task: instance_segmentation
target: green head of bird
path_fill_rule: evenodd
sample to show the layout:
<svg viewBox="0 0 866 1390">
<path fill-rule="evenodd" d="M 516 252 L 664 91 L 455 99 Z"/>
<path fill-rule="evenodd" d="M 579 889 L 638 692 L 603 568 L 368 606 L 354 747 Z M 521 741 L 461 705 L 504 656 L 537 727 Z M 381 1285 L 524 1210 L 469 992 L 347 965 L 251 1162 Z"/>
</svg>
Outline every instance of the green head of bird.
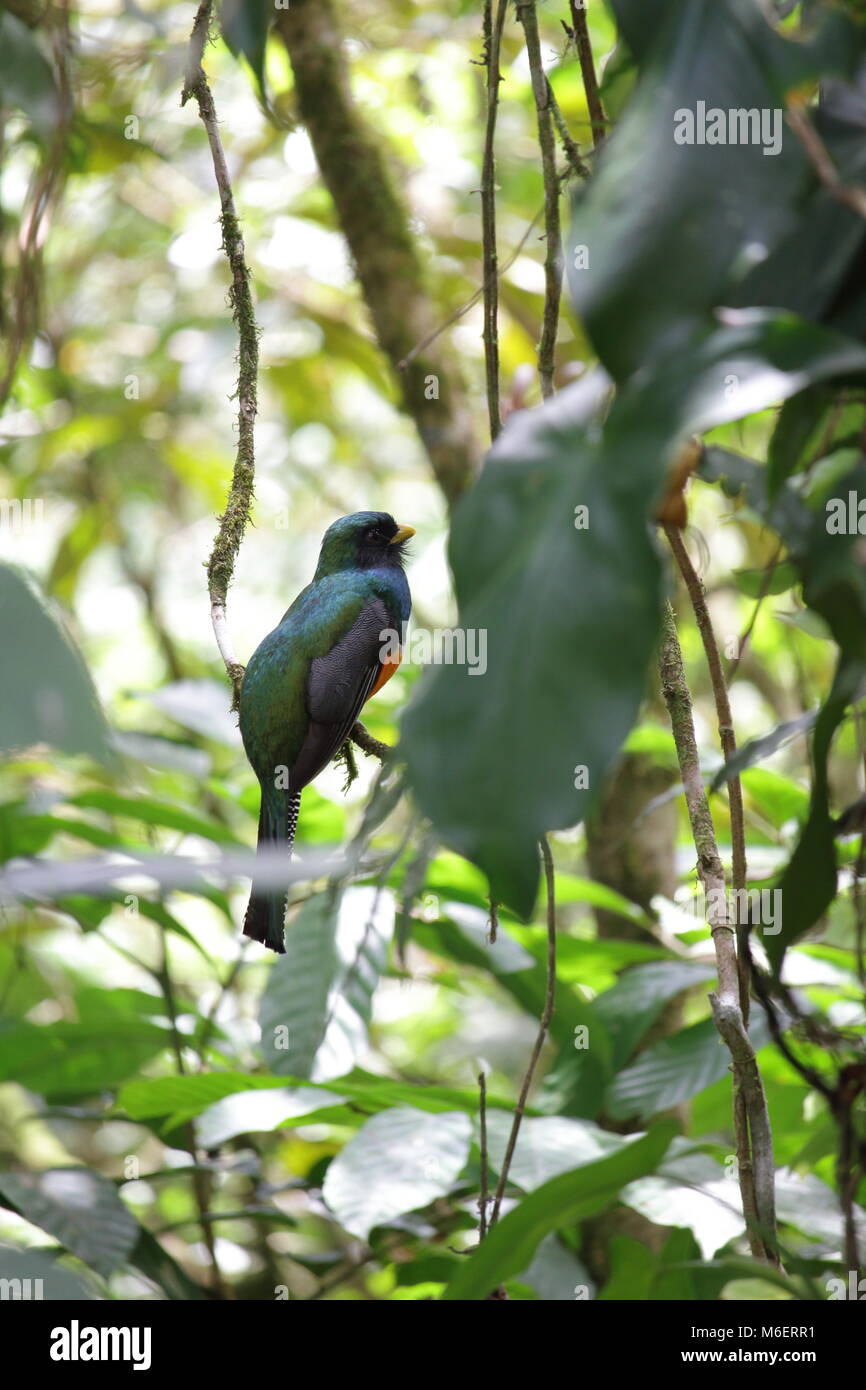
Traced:
<svg viewBox="0 0 866 1390">
<path fill-rule="evenodd" d="M 365 511 L 341 517 L 325 531 L 316 572 L 316 578 L 346 570 L 377 568 L 384 566 L 402 567 L 406 544 L 415 532 L 413 527 L 399 525 L 389 513 Z"/>
</svg>

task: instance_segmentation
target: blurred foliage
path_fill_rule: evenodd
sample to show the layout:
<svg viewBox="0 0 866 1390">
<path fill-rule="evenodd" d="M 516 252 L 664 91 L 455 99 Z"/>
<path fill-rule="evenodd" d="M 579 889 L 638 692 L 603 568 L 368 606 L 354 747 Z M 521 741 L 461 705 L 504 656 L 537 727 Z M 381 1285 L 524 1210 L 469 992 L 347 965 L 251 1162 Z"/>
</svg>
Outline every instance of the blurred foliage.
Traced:
<svg viewBox="0 0 866 1390">
<path fill-rule="evenodd" d="M 558 325 L 558 397 L 543 407 L 530 374 L 543 313 L 542 183 L 524 35 L 510 15 L 503 40 L 497 171 L 503 400 L 517 415 L 454 521 L 447 567 L 445 507 L 376 341 L 294 100 L 289 60 L 254 3 L 228 5 L 206 56 L 252 271 L 262 350 L 255 509 L 229 596 L 229 625 L 243 661 L 311 575 L 322 531 L 336 515 L 375 505 L 417 526 L 409 574 L 418 626 L 487 629 L 488 677 L 406 663 L 368 711 L 370 732 L 395 744 L 403 706 L 412 797 L 366 764 L 347 795 L 334 768 L 303 796 L 285 956 L 274 964 L 238 938 L 259 794 L 242 752 L 210 626 L 203 568 L 232 472 L 235 351 L 210 154 L 192 107 L 179 108 L 192 6 L 86 0 L 65 27 L 22 4 L 0 10 L 0 314 L 15 359 L 0 422 L 0 1141 L 0 1273 L 45 1279 L 46 1297 L 149 1299 L 236 1298 L 481 1299 L 503 1283 L 511 1299 L 696 1299 L 735 1297 L 820 1298 L 843 1269 L 833 1108 L 773 1044 L 758 1008 L 752 1023 L 775 1137 L 784 1275 L 748 1260 L 734 1174 L 729 1075 L 706 997 L 714 954 L 695 894 L 694 847 L 677 790 L 676 897 L 639 905 L 590 877 L 575 764 L 597 789 L 623 742 L 669 771 L 673 746 L 649 671 L 670 570 L 647 522 L 677 448 L 696 429 L 710 446 L 689 492 L 689 523 L 724 657 L 741 657 L 730 693 L 744 772 L 750 887 L 786 884 L 784 934 L 764 941 L 800 1015 L 790 1044 L 828 1085 L 864 1059 L 863 850 L 857 835 L 834 840 L 832 818 L 862 793 L 863 532 L 832 539 L 821 523 L 826 499 L 858 488 L 866 330 L 857 280 L 863 223 L 820 183 L 788 128 L 778 161 L 752 148 L 676 147 L 664 132 L 672 110 L 703 95 L 720 106 L 771 106 L 832 79 L 818 126 L 846 179 L 861 175 L 864 37 L 855 10 L 796 6 L 774 35 L 750 0 L 695 4 L 687 27 L 674 4 L 592 0 L 587 19 L 607 112 L 617 122 L 586 188 L 562 187 L 574 210 L 565 250 L 573 300 Z M 482 275 L 478 188 L 485 103 L 478 5 L 353 0 L 340 7 L 354 92 L 401 188 L 441 324 L 477 297 Z M 519 1139 L 500 1226 L 477 1246 L 482 1161 L 477 1078 L 486 1072 L 489 1166 L 494 1184 L 545 993 L 546 934 L 534 839 L 552 828 L 559 932 L 554 1021 Z M 712 698 L 699 639 L 683 605 L 681 631 L 704 769 L 725 862 L 731 835 Z M 546 67 L 563 119 L 584 152 L 591 142 L 580 68 L 552 3 L 538 6 Z M 480 426 L 485 419 L 481 305 L 470 304 L 448 332 Z M 601 1272 L 589 1268 L 588 1222 L 624 1208 L 667 1230 L 657 1246 L 614 1232 Z M 595 908 L 619 915 L 620 937 L 598 934 Z M 489 876 L 499 903 L 498 941 L 489 942 Z M 576 545 L 572 517 L 582 503 L 594 521 Z M 851 1096 L 858 1143 L 864 1143 L 863 1093 Z M 658 1031 L 671 1000 L 683 1005 L 676 1028 Z"/>
</svg>

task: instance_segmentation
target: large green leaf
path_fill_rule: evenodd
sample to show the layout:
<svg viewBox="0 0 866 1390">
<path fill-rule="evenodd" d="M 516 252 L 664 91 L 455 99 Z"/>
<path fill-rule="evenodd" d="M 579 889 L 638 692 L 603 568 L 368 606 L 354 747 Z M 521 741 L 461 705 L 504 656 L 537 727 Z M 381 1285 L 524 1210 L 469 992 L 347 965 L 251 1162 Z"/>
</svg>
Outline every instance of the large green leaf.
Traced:
<svg viewBox="0 0 866 1390">
<path fill-rule="evenodd" d="M 130 1081 L 120 1090 L 117 1100 L 118 1110 L 125 1112 L 133 1121 L 168 1119 L 173 1127 L 194 1118 L 222 1099 L 257 1088 L 285 1088 L 285 1081 L 280 1078 L 233 1072 L 216 1072 L 195 1075 L 171 1076 Z"/>
<path fill-rule="evenodd" d="M 0 88 L 3 92 L 5 105 L 17 106 L 29 116 L 35 130 L 45 139 L 50 136 L 60 117 L 60 100 L 52 71 L 40 45 L 40 37 L 5 7 L 0 13 Z"/>
<path fill-rule="evenodd" d="M 824 72 L 853 70 L 859 46 L 850 25 L 835 23 L 812 44 L 783 41 L 769 26 L 757 0 L 693 0 L 688 6 L 642 7 L 643 19 L 623 5 L 618 16 L 638 49 L 642 75 L 625 114 L 600 156 L 597 172 L 577 200 L 565 258 L 577 311 L 605 365 L 618 380 L 695 335 L 711 306 L 732 303 L 734 292 L 756 261 L 765 257 L 790 229 L 810 173 L 805 155 L 783 120 L 784 91 L 822 66 Z M 709 144 L 699 138 L 700 112 L 714 110 L 763 113 L 776 124 L 766 135 L 779 141 L 777 152 L 767 155 L 761 142 Z M 696 126 L 691 143 L 678 143 L 676 132 L 687 133 L 682 113 L 694 113 Z M 770 295 L 749 301 L 783 305 L 785 300 Z"/>
<path fill-rule="evenodd" d="M 0 564 L 0 650 L 6 654 L 0 664 L 0 748 L 7 750 L 25 749 L 45 742 L 70 753 L 85 753 L 107 764 L 113 760 L 107 727 L 102 716 L 94 688 L 80 655 L 44 605 L 23 573 L 5 564 Z"/>
<path fill-rule="evenodd" d="M 285 953 L 272 967 L 260 1009 L 262 1049 L 273 1072 L 321 1081 L 332 1079 L 350 1067 L 366 1044 L 373 994 L 384 969 L 394 921 L 394 907 L 390 893 L 370 888 L 351 888 L 340 894 L 326 892 L 309 899 L 286 932 Z"/>
<path fill-rule="evenodd" d="M 813 740 L 813 782 L 809 816 L 794 852 L 779 882 L 782 910 L 781 930 L 773 934 L 765 934 L 763 940 L 774 974 L 778 977 L 787 948 L 813 926 L 835 897 L 837 886 L 837 867 L 833 824 L 830 812 L 827 764 L 833 737 L 862 681 L 864 672 L 860 664 L 842 659 L 838 668 L 831 691 L 817 718 Z"/>
<path fill-rule="evenodd" d="M 39 1249 L 20 1249 L 0 1244 L 0 1283 L 4 1299 L 28 1301 L 32 1299 L 65 1302 L 93 1301 L 98 1297 L 82 1278 Z"/>
<path fill-rule="evenodd" d="M 523 1118 L 518 1141 L 509 1170 L 509 1181 L 529 1193 L 551 1179 L 617 1150 L 630 1141 L 627 1137 L 612 1133 L 587 1120 L 553 1115 Z M 492 1112 L 487 1117 L 488 1155 L 491 1169 L 498 1174 L 501 1168 L 514 1117 L 503 1112 Z"/>
<path fill-rule="evenodd" d="M 613 1118 L 648 1117 L 689 1099 L 726 1074 L 731 1058 L 710 1018 L 682 1030 L 643 1051 L 631 1066 L 619 1073 L 608 1091 L 606 1109 Z M 756 1050 L 770 1040 L 763 1013 L 752 1017 L 749 1033 Z"/>
<path fill-rule="evenodd" d="M 196 1126 L 197 1142 L 205 1149 L 216 1149 L 239 1134 L 271 1131 L 279 1127 L 328 1122 L 338 1124 L 356 1124 L 361 1117 L 346 1106 L 341 1096 L 324 1089 L 309 1086 L 286 1089 L 258 1088 L 227 1096 L 215 1102 L 200 1116 Z"/>
<path fill-rule="evenodd" d="M 716 977 L 713 966 L 681 961 L 663 961 L 630 968 L 623 973 L 616 985 L 598 996 L 592 1010 L 604 1023 L 613 1043 L 613 1063 L 616 1068 L 623 1066 L 646 1031 L 658 1017 L 669 1000 L 684 991 L 706 983 Z"/>
<path fill-rule="evenodd" d="M 487 638 L 487 669 L 482 675 L 458 665 L 438 666 L 406 713 L 402 727 L 409 777 L 423 809 L 448 843 L 479 865 L 488 876 L 494 896 L 527 918 L 532 910 L 539 876 L 536 838 L 544 830 L 577 822 L 636 717 L 654 640 L 661 597 L 661 568 L 643 511 L 653 487 L 658 461 L 645 452 L 620 471 L 585 427 L 600 399 L 600 381 L 566 390 L 540 410 L 516 415 L 496 444 L 478 483 L 456 512 L 450 550 L 463 628 L 483 631 Z M 575 529 L 577 506 L 589 507 L 589 529 Z M 610 569 L 611 554 L 628 554 L 629 566 Z"/>
<path fill-rule="evenodd" d="M 125 1080 L 170 1043 L 170 1031 L 145 1021 L 110 1015 L 87 1023 L 59 1022 L 38 1026 L 25 1020 L 7 1020 L 0 1022 L 0 1081 L 12 1080 L 47 1097 L 89 1094 L 106 1090 Z"/>
<path fill-rule="evenodd" d="M 28 1221 L 50 1234 L 70 1253 L 75 1255 L 105 1277 L 125 1263 L 138 1238 L 139 1225 L 117 1193 L 114 1184 L 100 1174 L 84 1167 L 49 1169 L 37 1172 L 12 1172 L 0 1174 L 0 1197 Z"/>
<path fill-rule="evenodd" d="M 523 1199 L 502 1218 L 477 1249 L 463 1262 L 442 1297 L 450 1301 L 482 1301 L 502 1283 L 529 1265 L 541 1240 L 550 1233 L 594 1214 L 611 1203 L 626 1184 L 656 1168 L 677 1128 L 671 1123 L 664 1123 L 605 1157 L 552 1179 Z"/>
<path fill-rule="evenodd" d="M 227 46 L 235 57 L 243 56 L 248 62 L 255 77 L 260 93 L 264 94 L 264 66 L 268 27 L 274 12 L 273 7 L 264 0 L 222 0 L 220 11 L 220 23 L 222 34 Z"/>
<path fill-rule="evenodd" d="M 227 827 L 219 822 L 178 804 L 162 802 L 146 797 L 126 797 L 103 789 L 92 789 L 70 798 L 68 804 L 84 808 L 100 810 L 108 814 L 132 819 L 151 825 L 205 838 L 215 842 L 238 845 L 242 843 Z"/>
<path fill-rule="evenodd" d="M 492 450 L 478 483 L 456 511 L 449 547 L 462 628 L 486 633 L 487 665 L 483 675 L 454 664 L 429 672 L 403 719 L 403 737 L 409 778 L 418 800 L 444 840 L 484 869 L 494 897 L 525 917 L 531 913 L 540 877 L 536 839 L 543 832 L 584 818 L 637 714 L 656 638 L 661 604 L 661 565 L 647 522 L 668 461 L 682 437 L 749 414 L 829 376 L 866 372 L 866 349 L 838 334 L 785 314 L 739 310 L 725 315 L 684 349 L 672 350 L 621 392 L 602 431 L 592 423 L 604 383 L 593 377 L 565 390 L 540 409 L 514 415 Z M 628 556 L 628 563 L 611 566 L 611 556 Z"/>
<path fill-rule="evenodd" d="M 609 1279 L 597 1294 L 600 1301 L 646 1301 L 649 1297 L 658 1264 L 658 1257 L 646 1245 L 628 1235 L 615 1235 L 611 1238 L 608 1255 L 610 1267 Z"/>
<path fill-rule="evenodd" d="M 426 1205 L 452 1188 L 468 1159 L 471 1134 L 470 1118 L 461 1112 L 431 1114 L 406 1107 L 396 1107 L 371 1118 L 330 1164 L 323 1187 L 324 1199 L 344 1228 L 365 1240 L 373 1228 Z"/>
</svg>

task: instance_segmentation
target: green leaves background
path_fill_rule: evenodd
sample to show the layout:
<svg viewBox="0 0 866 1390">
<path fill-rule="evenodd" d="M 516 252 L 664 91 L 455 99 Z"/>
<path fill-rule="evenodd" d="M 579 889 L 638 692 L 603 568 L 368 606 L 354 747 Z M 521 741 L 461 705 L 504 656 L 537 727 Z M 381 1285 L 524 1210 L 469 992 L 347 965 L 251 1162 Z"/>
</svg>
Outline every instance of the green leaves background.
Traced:
<svg viewBox="0 0 866 1390">
<path fill-rule="evenodd" d="M 3 500 L 45 499 L 47 524 L 37 535 L 1 526 L 0 665 L 0 1229 L 2 1277 L 44 1277 L 47 1297 L 203 1299 L 212 1280 L 195 1190 L 207 1189 L 212 1227 L 237 1297 L 272 1300 L 278 1278 L 297 1297 L 478 1300 L 504 1282 L 510 1299 L 714 1300 L 749 1279 L 750 1296 L 821 1297 L 839 1267 L 834 1124 L 823 1103 L 771 1044 L 759 1009 L 751 1020 L 776 1137 L 786 1276 L 746 1260 L 735 1197 L 727 1058 L 710 1021 L 711 947 L 700 918 L 684 913 L 695 857 L 675 787 L 678 903 L 638 901 L 590 878 L 582 823 L 624 744 L 670 769 L 671 741 L 651 694 L 659 615 L 672 581 L 651 520 L 677 449 L 696 430 L 709 445 L 690 493 L 690 549 L 708 543 L 706 579 L 725 642 L 761 608 L 734 690 L 753 882 L 782 887 L 783 932 L 760 942 L 815 1027 L 843 1028 L 853 1057 L 862 1045 L 862 997 L 856 966 L 855 842 L 834 837 L 833 817 L 860 792 L 855 721 L 865 651 L 862 537 L 826 531 L 827 499 L 861 489 L 865 361 L 861 221 L 820 183 L 787 124 L 781 152 L 674 144 L 673 112 L 696 101 L 774 110 L 826 83 L 815 125 L 845 180 L 863 179 L 862 27 L 834 9 L 798 31 L 799 13 L 776 32 L 751 0 L 682 5 L 593 3 L 588 18 L 612 129 L 587 185 L 564 187 L 572 208 L 563 252 L 571 302 L 560 325 L 558 394 L 546 404 L 514 378 L 533 359 L 543 305 L 537 273 L 545 248 L 526 234 L 540 202 L 532 97 L 516 27 L 507 31 L 498 170 L 503 384 L 521 402 L 454 516 L 447 545 L 456 613 L 440 548 L 447 520 L 360 302 L 294 103 L 288 67 L 259 4 L 222 7 L 223 45 L 208 48 L 264 333 L 256 513 L 229 596 L 233 633 L 245 657 L 309 576 L 325 524 L 373 499 L 419 527 L 411 573 L 419 622 L 484 630 L 488 670 L 403 668 L 370 709 L 370 728 L 405 754 L 406 785 L 392 771 L 372 796 L 370 767 L 345 799 L 336 774 L 305 793 L 284 958 L 272 963 L 237 940 L 258 806 L 208 628 L 201 568 L 230 475 L 233 350 L 203 136 L 177 109 L 178 66 L 191 16 L 159 4 L 104 48 L 90 46 L 64 165 L 68 200 L 45 245 L 47 321 L 0 420 Z M 455 4 L 434 34 L 429 6 L 398 0 L 377 10 L 342 6 L 357 98 L 378 131 L 408 203 L 442 323 L 479 288 L 477 68 L 478 6 Z M 32 157 L 49 147 L 57 99 L 45 36 L 3 15 L 0 47 L 10 171 L 2 234 L 20 236 Z M 482 1159 L 478 1074 L 487 1073 L 488 1167 L 495 1182 L 547 984 L 537 838 L 553 831 L 559 928 L 554 1017 L 496 1231 L 476 1249 Z M 706 779 L 725 855 L 730 825 L 703 664 L 688 623 L 681 624 Z M 550 9 L 539 7 L 550 86 L 583 147 L 587 126 L 579 69 Z M 622 1209 L 672 1229 L 656 1249 L 621 1233 L 606 1241 L 604 1270 L 589 1269 L 592 1223 Z M 480 324 L 469 314 L 453 338 L 454 362 L 481 403 Z M 60 892 L 56 870 L 107 871 Z M 830 1076 L 824 1051 L 798 1037 L 809 1065 Z M 499 906 L 499 940 L 487 943 L 491 893 Z M 618 934 L 598 930 L 594 909 L 613 914 Z"/>
</svg>

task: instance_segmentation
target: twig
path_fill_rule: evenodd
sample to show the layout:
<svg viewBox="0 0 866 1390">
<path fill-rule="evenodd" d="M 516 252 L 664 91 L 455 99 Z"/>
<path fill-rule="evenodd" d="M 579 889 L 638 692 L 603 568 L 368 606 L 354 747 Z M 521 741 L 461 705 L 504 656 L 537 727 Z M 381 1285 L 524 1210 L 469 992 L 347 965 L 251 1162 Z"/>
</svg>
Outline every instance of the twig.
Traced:
<svg viewBox="0 0 866 1390">
<path fill-rule="evenodd" d="M 473 308 L 482 298 L 484 291 L 483 285 L 428 335 L 414 345 L 399 364 L 401 370 L 410 363 L 444 332 Z M 544 213 L 543 206 L 535 215 L 509 257 L 499 270 L 497 279 L 501 281 L 504 275 L 521 253 Z"/>
<path fill-rule="evenodd" d="M 499 920 L 498 915 L 498 904 L 492 896 L 489 899 L 489 913 L 487 927 L 487 940 L 488 944 L 496 944 L 498 937 Z"/>
<path fill-rule="evenodd" d="M 489 1167 L 486 1100 L 486 1078 L 482 1067 L 478 1074 L 479 1096 L 480 1156 L 480 1191 L 477 1205 L 479 1212 L 479 1242 L 483 1240 L 487 1232 L 487 1206 L 489 1199 Z"/>
<path fill-rule="evenodd" d="M 562 264 L 559 201 L 560 182 L 556 166 L 556 146 L 552 119 L 549 86 L 543 67 L 535 0 L 517 0 L 516 11 L 525 33 L 535 103 L 544 188 L 544 210 L 546 243 L 545 266 L 545 297 L 541 335 L 538 347 L 538 366 L 542 394 L 546 399 L 554 393 L 555 351 L 562 283 Z"/>
<path fill-rule="evenodd" d="M 840 1087 L 835 1108 L 835 1116 L 839 1132 L 839 1147 L 836 1166 L 836 1176 L 843 1221 L 845 1266 L 859 1277 L 860 1271 L 860 1261 L 856 1213 L 856 1195 L 862 1172 L 861 1165 L 855 1161 L 857 1145 L 852 1115 L 852 1103 L 846 1103 Z"/>
<path fill-rule="evenodd" d="M 350 740 L 354 743 L 364 752 L 379 759 L 383 763 L 392 751 L 392 746 L 377 739 L 369 733 L 361 721 L 355 723 L 349 735 Z"/>
<path fill-rule="evenodd" d="M 839 1145 L 836 1161 L 836 1173 L 839 1202 L 843 1217 L 844 1248 L 847 1269 L 859 1272 L 860 1266 L 855 1210 L 856 1195 L 859 1183 L 866 1169 L 866 1144 L 857 1143 L 852 1123 L 852 1105 L 863 1086 L 858 1077 L 852 1094 L 847 1094 L 846 1067 L 839 1071 L 835 1086 L 830 1084 L 818 1071 L 796 1055 L 787 1043 L 770 990 L 769 977 L 759 970 L 754 970 L 753 977 L 757 996 L 764 1008 L 774 1043 L 798 1075 L 825 1100 L 839 1131 Z M 791 1000 L 791 1011 L 797 1019 L 796 1004 Z M 855 1073 L 859 1073 L 862 1064 L 858 1062 L 854 1066 Z"/>
<path fill-rule="evenodd" d="M 756 623 L 762 606 L 769 592 L 776 567 L 780 559 L 784 546 L 780 541 L 763 575 L 759 592 L 750 619 L 739 640 L 737 648 L 737 653 L 728 669 L 727 678 L 727 686 L 731 685 L 737 674 L 739 666 Z"/>
<path fill-rule="evenodd" d="M 487 400 L 491 439 L 495 441 L 501 428 L 499 396 L 498 296 L 498 261 L 496 239 L 495 167 L 495 134 L 501 76 L 499 63 L 501 39 L 507 7 L 507 0 L 498 0 L 495 17 L 492 12 L 492 0 L 484 0 L 484 60 L 486 67 L 487 112 L 481 186 L 483 267 L 484 328 L 483 333 L 487 390 Z"/>
<path fill-rule="evenodd" d="M 67 170 L 67 151 L 69 132 L 74 110 L 69 71 L 71 45 L 68 6 L 65 0 L 47 11 L 42 23 L 50 38 L 55 82 L 56 120 L 45 152 L 32 180 L 18 238 L 18 266 L 10 322 L 2 325 L 3 337 L 6 341 L 2 374 L 0 378 L 0 406 L 4 405 L 12 388 L 21 355 L 39 325 L 41 302 L 41 270 L 42 252 L 51 219 L 58 205 Z"/>
<path fill-rule="evenodd" d="M 548 91 L 551 113 L 561 141 L 565 155 L 572 172 L 583 178 L 588 178 L 590 171 L 581 158 L 579 147 L 571 136 L 566 122 L 552 89 L 548 83 Z"/>
<path fill-rule="evenodd" d="M 718 990 L 709 996 L 716 1027 L 731 1052 L 734 1077 L 734 1126 L 738 1159 L 738 1177 L 750 1247 L 755 1258 L 776 1263 L 776 1233 L 773 1147 L 766 1102 L 753 1048 L 743 1023 L 739 994 L 739 980 L 733 930 L 727 916 L 724 873 L 715 838 L 715 832 L 701 773 L 691 703 L 673 612 L 668 603 L 664 611 L 659 662 L 663 694 L 669 711 L 692 833 L 698 857 L 698 871 L 710 908 L 707 915 L 715 950 L 718 979 Z"/>
<path fill-rule="evenodd" d="M 556 974 L 556 914 L 554 868 L 547 837 L 542 837 L 539 842 L 544 865 L 547 902 L 547 968 L 545 1001 L 538 1031 L 520 1091 L 495 1194 L 489 1225 L 490 1230 L 497 1222 L 510 1168 L 535 1071 L 547 1036 L 554 1009 Z"/>
<path fill-rule="evenodd" d="M 578 53 L 591 127 L 593 146 L 597 146 L 604 135 L 607 125 L 598 86 L 586 13 L 586 0 L 570 0 L 570 9 L 572 21 L 572 29 L 569 34 L 573 39 Z"/>
<path fill-rule="evenodd" d="M 663 528 L 687 589 L 707 660 L 718 722 L 721 746 L 726 762 L 730 762 L 736 752 L 736 740 L 729 698 L 720 656 L 710 617 L 703 585 L 690 559 L 679 529 L 671 524 Z M 740 776 L 736 774 L 727 779 L 732 847 L 732 881 L 737 907 L 736 931 L 740 1005 L 744 1027 L 748 1027 L 749 1016 L 750 964 L 750 923 L 738 920 L 746 899 L 747 870 L 743 803 Z"/>
<path fill-rule="evenodd" d="M 830 154 L 819 135 L 800 106 L 790 102 L 787 109 L 787 120 L 799 140 L 820 181 L 836 199 L 866 219 L 866 190 L 857 185 L 846 184 L 839 173 Z"/>
<path fill-rule="evenodd" d="M 866 863 L 866 835 L 861 822 L 859 845 L 852 871 L 852 900 L 855 922 L 855 962 L 857 976 L 862 988 L 866 991 L 866 958 L 864 958 L 864 943 L 866 943 L 866 903 L 863 892 L 862 880 Z M 862 710 L 855 708 L 853 712 L 859 754 L 864 773 L 866 773 L 866 740 Z"/>
<path fill-rule="evenodd" d="M 212 622 L 216 641 L 233 689 L 233 708 L 237 708 L 244 669 L 234 652 L 226 620 L 226 596 L 233 574 L 235 561 L 248 523 L 255 475 L 254 430 L 257 410 L 258 334 L 245 251 L 213 99 L 202 64 L 211 18 L 212 0 L 200 0 L 190 39 L 186 75 L 181 97 L 181 106 L 194 96 L 208 137 L 221 207 L 222 244 L 231 270 L 232 281 L 229 297 L 239 337 L 237 397 L 238 405 L 238 434 L 236 458 L 229 494 L 207 566 Z"/>
<path fill-rule="evenodd" d="M 191 1177 L 200 1228 L 211 1266 L 213 1293 L 217 1299 L 224 1300 L 233 1298 L 232 1291 L 225 1285 L 216 1250 L 215 1236 L 212 1227 L 213 1215 L 210 1208 L 210 1194 L 211 1176 L 199 1168 L 194 1124 L 190 1120 L 183 1128 L 186 1140 L 185 1145 L 192 1161 Z M 170 1025 L 172 1043 L 178 1074 L 183 1077 L 186 1073 L 183 1052 L 183 1042 L 178 1028 L 177 1011 L 169 965 L 165 926 L 161 922 L 158 927 L 161 945 L 161 957 L 159 970 L 155 972 L 160 984 Z"/>
</svg>

